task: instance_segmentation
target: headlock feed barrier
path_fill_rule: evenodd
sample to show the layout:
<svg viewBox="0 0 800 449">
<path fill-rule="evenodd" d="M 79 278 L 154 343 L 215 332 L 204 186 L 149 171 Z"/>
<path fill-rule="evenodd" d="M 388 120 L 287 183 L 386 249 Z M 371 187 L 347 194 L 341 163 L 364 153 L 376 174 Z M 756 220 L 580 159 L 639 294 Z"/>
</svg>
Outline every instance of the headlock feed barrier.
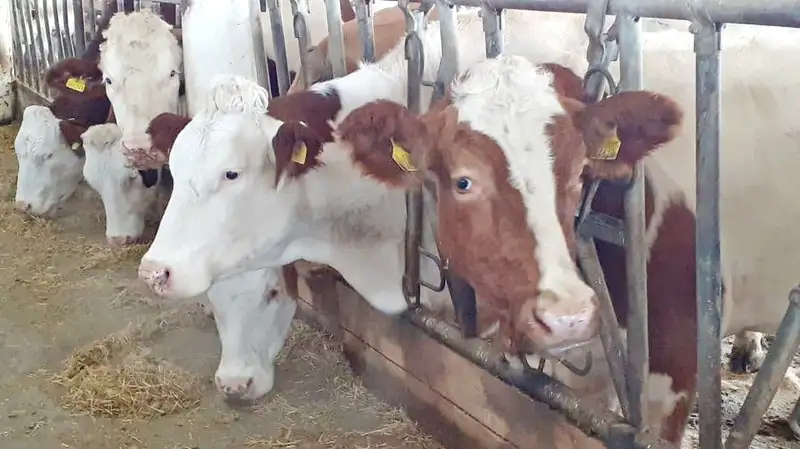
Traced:
<svg viewBox="0 0 800 449">
<path fill-rule="evenodd" d="M 722 294 L 719 225 L 720 67 L 720 34 L 725 23 L 800 27 L 800 9 L 796 0 L 424 0 L 419 8 L 410 8 L 407 0 L 397 2 L 406 15 L 405 51 L 408 64 L 408 108 L 415 113 L 421 112 L 420 95 L 424 60 L 420 34 L 426 27 L 425 12 L 435 5 L 439 16 L 443 60 L 431 85 L 439 99 L 459 71 L 457 56 L 456 6 L 481 7 L 487 58 L 503 54 L 504 9 L 515 9 L 586 14 L 585 30 L 589 39 L 588 70 L 584 77 L 585 101 L 598 102 L 604 94 L 643 89 L 641 17 L 691 20 L 696 52 L 697 210 L 696 233 L 698 339 L 698 398 L 700 417 L 700 448 L 722 449 L 720 351 Z M 647 402 L 648 344 L 644 174 L 640 161 L 625 195 L 625 216 L 623 221 L 592 211 L 591 203 L 599 184 L 586 185 L 576 219 L 579 264 L 585 278 L 596 289 L 601 317 L 600 335 L 623 415 L 585 406 L 569 388 L 536 369 L 514 370 L 478 339 L 463 339 L 461 331 L 418 310 L 421 286 L 439 291 L 448 286 L 459 314 L 475 317 L 475 294 L 470 285 L 447 271 L 446 263 L 436 259 L 443 276 L 437 286 L 420 281 L 420 256 L 434 257 L 420 249 L 423 215 L 421 190 L 407 193 L 406 258 L 402 286 L 409 303 L 408 320 L 458 353 L 539 401 L 562 413 L 574 425 L 613 448 L 639 448 L 674 447 L 647 434 Z M 18 83 L 48 99 L 41 75 L 54 60 L 83 53 L 98 23 L 98 9 L 90 0 L 11 0 L 14 32 L 14 67 Z M 730 449 L 748 448 L 800 341 L 800 288 L 790 291 L 788 308 L 769 353 L 723 447 Z M 626 348 L 617 322 L 594 244 L 598 240 L 625 247 L 629 305 Z M 269 13 L 274 45 L 277 91 L 283 96 L 290 84 L 280 0 L 263 0 L 261 10 Z M 327 1 L 326 10 L 330 42 L 328 55 L 334 76 L 343 76 L 346 72 L 341 13 L 337 2 Z M 311 80 L 306 55 L 311 42 L 307 22 L 309 11 L 306 0 L 289 0 L 294 17 L 293 31 L 300 48 L 301 76 Z M 364 58 L 371 62 L 375 57 L 372 23 L 373 3 L 368 0 L 354 0 Z M 188 1 L 164 0 L 160 2 L 146 2 L 148 7 L 170 8 L 172 20 L 166 20 L 178 26 Z M 141 7 L 140 1 L 107 1 L 104 9 L 131 11 Z M 620 78 L 618 85 L 608 71 L 609 64 L 619 58 Z M 586 366 L 567 366 L 573 373 L 584 374 L 592 367 L 588 358 Z M 612 26 L 606 28 L 606 14 L 616 16 Z M 796 423 L 800 417 L 798 405 L 789 420 Z M 463 334 L 474 337 L 474 330 L 467 326 Z"/>
</svg>

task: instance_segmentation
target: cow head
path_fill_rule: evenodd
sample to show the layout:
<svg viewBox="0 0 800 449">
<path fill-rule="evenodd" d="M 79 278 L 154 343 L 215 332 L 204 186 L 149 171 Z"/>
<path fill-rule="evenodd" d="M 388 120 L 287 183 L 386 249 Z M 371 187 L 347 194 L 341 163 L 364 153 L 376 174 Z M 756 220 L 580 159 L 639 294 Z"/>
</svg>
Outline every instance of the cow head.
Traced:
<svg viewBox="0 0 800 449">
<path fill-rule="evenodd" d="M 84 162 L 83 154 L 79 147 L 81 134 L 86 128 L 69 121 L 60 121 L 47 107 L 32 105 L 24 109 L 21 126 L 15 140 L 15 150 L 19 166 L 15 196 L 16 208 L 21 211 L 41 216 L 50 216 L 64 200 L 71 196 L 81 181 Z"/>
<path fill-rule="evenodd" d="M 297 304 L 279 281 L 279 269 L 263 269 L 249 272 L 213 283 L 207 294 L 213 312 L 221 343 L 221 360 L 215 375 L 215 385 L 228 399 L 251 400 L 261 397 L 272 390 L 275 374 L 274 363 L 289 331 Z"/>
<path fill-rule="evenodd" d="M 62 61 L 59 65 L 60 69 L 48 71 L 48 84 L 64 95 L 98 98 L 107 95 L 122 133 L 122 144 L 131 149 L 149 149 L 150 143 L 146 133 L 147 126 L 154 117 L 163 112 L 177 112 L 179 103 L 180 75 L 182 64 L 182 55 L 180 46 L 172 31 L 172 27 L 147 8 L 137 12 L 119 13 L 113 16 L 103 34 L 105 41 L 100 46 L 100 62 L 72 59 Z"/>
<path fill-rule="evenodd" d="M 158 195 L 159 170 L 148 170 L 140 171 L 126 166 L 127 160 L 121 150 L 121 132 L 117 124 L 103 124 L 91 127 L 81 135 L 86 156 L 83 174 L 87 182 L 100 196 L 104 206 L 106 221 L 106 236 L 110 245 L 117 246 L 142 241 L 147 216 L 155 209 Z"/>
<path fill-rule="evenodd" d="M 450 102 L 417 117 L 400 105 L 386 101 L 376 101 L 353 111 L 339 126 L 340 138 L 351 145 L 353 161 L 367 174 L 395 187 L 406 188 L 418 187 L 424 178 L 432 178 L 437 186 L 440 253 L 449 260 L 451 269 L 469 281 L 483 301 L 480 312 L 497 317 L 503 326 L 502 344 L 508 349 L 530 352 L 534 350 L 559 352 L 591 339 L 597 327 L 594 291 L 580 279 L 574 264 L 575 241 L 573 219 L 579 200 L 587 157 L 605 157 L 625 165 L 632 165 L 657 146 L 672 139 L 682 120 L 682 112 L 671 99 L 648 92 L 626 92 L 589 106 L 561 94 L 565 84 L 557 73 L 518 57 L 504 56 L 475 65 L 451 86 Z"/>
</svg>

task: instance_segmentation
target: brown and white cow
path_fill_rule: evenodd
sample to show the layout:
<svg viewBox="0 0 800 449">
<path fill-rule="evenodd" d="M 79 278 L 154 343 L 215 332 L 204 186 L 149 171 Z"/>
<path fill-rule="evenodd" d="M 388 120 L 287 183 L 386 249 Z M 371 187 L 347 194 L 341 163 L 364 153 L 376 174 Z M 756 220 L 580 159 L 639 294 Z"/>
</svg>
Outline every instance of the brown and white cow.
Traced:
<svg viewBox="0 0 800 449">
<path fill-rule="evenodd" d="M 573 218 L 579 200 L 584 173 L 617 178 L 620 171 L 600 169 L 591 159 L 616 139 L 617 160 L 603 165 L 630 166 L 674 137 L 682 123 L 683 112 L 672 99 L 649 92 L 626 92 L 585 107 L 580 101 L 580 79 L 567 69 L 553 64 L 537 66 L 520 57 L 506 56 L 480 63 L 467 70 L 451 87 L 450 102 L 418 117 L 396 103 L 380 100 L 353 111 L 338 127 L 340 138 L 352 148 L 352 160 L 370 177 L 402 189 L 418 186 L 428 177 L 437 184 L 439 252 L 449 261 L 450 269 L 467 279 L 478 293 L 480 314 L 500 320 L 502 342 L 524 352 L 546 349 L 557 339 L 563 346 L 571 332 L 585 337 L 592 317 L 579 284 L 567 283 L 563 273 L 574 272 L 575 240 Z M 684 259 L 693 249 L 693 233 L 675 240 L 667 232 L 650 254 L 650 403 L 654 428 L 668 441 L 679 442 L 694 397 L 696 362 L 692 349 L 696 346 L 694 294 L 681 288 L 695 285 L 693 268 L 671 262 Z M 624 262 L 608 259 L 624 251 L 599 247 L 621 323 L 625 326 Z M 602 192 L 596 208 L 621 217 L 622 192 Z M 662 227 L 691 216 L 679 211 Z M 294 144 L 309 143 L 302 134 Z"/>
</svg>

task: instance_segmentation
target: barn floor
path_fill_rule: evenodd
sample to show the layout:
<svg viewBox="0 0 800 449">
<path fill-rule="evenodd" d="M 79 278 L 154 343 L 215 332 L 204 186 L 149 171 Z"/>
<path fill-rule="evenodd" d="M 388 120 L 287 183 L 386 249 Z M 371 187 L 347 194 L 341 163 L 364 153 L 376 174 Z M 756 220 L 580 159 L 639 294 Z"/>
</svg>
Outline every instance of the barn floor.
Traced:
<svg viewBox="0 0 800 449">
<path fill-rule="evenodd" d="M 277 369 L 275 388 L 265 401 L 250 407 L 233 407 L 221 401 L 211 381 L 219 359 L 219 344 L 213 322 L 190 303 L 168 308 L 152 299 L 137 281 L 135 268 L 144 248 L 114 252 L 105 248 L 101 201 L 83 187 L 54 222 L 28 219 L 12 211 L 16 165 L 12 144 L 16 126 L 0 127 L 0 303 L 0 447 L 7 449 L 146 449 L 239 449 L 262 448 L 350 449 L 359 448 L 441 448 L 430 437 L 422 434 L 406 416 L 369 393 L 352 375 L 337 346 L 325 336 L 297 322 Z M 149 352 L 148 361 L 157 356 L 184 370 L 188 378 L 171 380 L 191 384 L 170 406 L 188 409 L 173 413 L 167 410 L 150 419 L 92 417 L 79 413 L 87 407 L 119 414 L 126 410 L 112 410 L 95 397 L 93 404 L 85 391 L 73 391 L 53 381 L 76 350 L 120 333 L 130 322 L 140 330 L 123 346 L 110 349 L 112 359 L 125 357 L 126 348 Z M 78 410 L 64 408 L 70 404 L 84 407 Z M 82 364 L 92 357 L 84 353 Z"/>
<path fill-rule="evenodd" d="M 435 441 L 420 432 L 406 416 L 366 391 L 351 374 L 336 345 L 325 336 L 297 322 L 279 363 L 275 387 L 266 400 L 250 407 L 233 407 L 222 402 L 211 382 L 219 358 L 219 346 L 213 323 L 189 302 L 170 308 L 156 300 L 136 281 L 135 268 L 144 247 L 111 252 L 104 246 L 102 206 L 98 198 L 83 186 L 54 221 L 27 219 L 12 211 L 16 165 L 12 144 L 16 126 L 0 127 L 0 292 L 0 442 L 0 447 L 11 449 L 71 448 L 90 449 L 197 449 L 304 448 L 308 449 L 441 448 Z M 65 363 L 79 356 L 82 365 L 91 365 L 90 354 L 82 349 L 127 333 L 124 345 L 105 345 L 107 350 L 93 368 L 114 372 L 114 364 L 145 352 L 144 360 L 165 360 L 184 376 L 182 396 L 171 403 L 175 411 L 165 409 L 147 419 L 132 418 L 100 401 L 96 392 L 93 400 L 85 391 L 70 389 L 63 378 Z M 785 382 L 752 448 L 800 448 L 783 422 L 800 390 L 800 383 Z M 752 376 L 733 377 L 726 373 L 723 389 L 726 400 L 725 417 L 732 420 L 746 393 Z M 691 425 L 683 447 L 696 448 L 696 426 Z M 116 417 L 92 417 L 81 411 L 108 412 Z"/>
</svg>

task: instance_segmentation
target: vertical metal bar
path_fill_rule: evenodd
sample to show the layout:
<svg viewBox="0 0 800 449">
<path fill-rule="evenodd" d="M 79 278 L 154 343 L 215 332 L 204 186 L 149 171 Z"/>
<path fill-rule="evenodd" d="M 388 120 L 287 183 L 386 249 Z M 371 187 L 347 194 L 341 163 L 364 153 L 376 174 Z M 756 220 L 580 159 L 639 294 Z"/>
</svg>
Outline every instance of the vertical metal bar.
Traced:
<svg viewBox="0 0 800 449">
<path fill-rule="evenodd" d="M 800 288 L 796 287 L 789 294 L 789 304 L 763 365 L 760 369 L 735 420 L 731 431 L 725 444 L 725 449 L 745 449 L 749 447 L 759 428 L 763 417 L 770 405 L 792 360 L 795 353 L 800 345 Z M 793 422 L 790 416 L 789 423 Z"/>
<path fill-rule="evenodd" d="M 50 13 L 48 4 L 47 0 L 41 0 L 41 8 L 39 8 L 42 12 L 44 27 L 43 33 L 46 39 L 47 48 L 48 66 L 52 65 L 55 59 L 57 52 L 54 51 L 51 33 L 50 17 Z"/>
<path fill-rule="evenodd" d="M 92 38 L 95 31 L 97 27 L 97 20 L 96 13 L 93 0 L 84 0 L 84 8 L 85 14 L 84 23 L 88 25 L 88 30 L 85 30 L 85 41 L 88 43 Z"/>
<path fill-rule="evenodd" d="M 422 238 L 423 212 L 423 198 L 422 187 L 406 192 L 406 201 L 405 260 L 404 273 L 402 281 L 404 294 L 409 301 L 415 303 L 419 308 L 421 298 L 420 277 L 420 249 Z M 407 0 L 402 0 L 397 3 L 406 16 L 406 24 L 407 34 L 405 40 L 405 54 L 408 74 L 407 85 L 407 106 L 412 113 L 417 114 L 421 113 L 421 92 L 422 74 L 424 70 L 424 56 L 420 34 L 424 28 L 425 16 L 423 10 L 410 10 Z"/>
<path fill-rule="evenodd" d="M 502 54 L 504 45 L 503 38 L 503 11 L 499 9 L 493 9 L 485 4 L 482 7 L 482 19 L 485 38 L 486 52 L 487 58 L 494 58 Z"/>
<path fill-rule="evenodd" d="M 39 76 L 41 89 L 39 93 L 46 97 L 49 97 L 49 89 L 44 80 L 44 72 L 49 67 L 52 62 L 52 53 L 45 50 L 45 39 L 43 34 L 47 34 L 49 42 L 49 34 L 44 30 L 41 17 L 42 11 L 39 7 L 38 0 L 30 0 L 31 16 L 35 23 L 34 28 L 36 36 L 36 43 L 38 56 Z"/>
<path fill-rule="evenodd" d="M 161 14 L 161 5 L 159 2 L 155 1 L 151 1 L 148 6 L 149 8 L 159 15 Z"/>
<path fill-rule="evenodd" d="M 697 207 L 696 238 L 698 331 L 698 398 L 699 420 L 699 446 L 705 449 L 718 449 L 722 448 L 721 433 L 721 295 L 719 216 L 719 157 L 721 101 L 720 90 L 720 24 L 698 19 L 694 24 L 694 50 L 696 54 L 696 134 L 697 155 L 696 178 L 696 201 Z"/>
<path fill-rule="evenodd" d="M 342 27 L 342 21 L 340 4 L 336 1 L 331 0 L 325 2 L 326 7 L 328 31 L 328 56 L 334 77 L 343 77 L 346 73 L 346 66 L 344 46 L 344 39 Z"/>
<path fill-rule="evenodd" d="M 454 6 L 448 4 L 446 0 L 436 0 L 435 6 L 439 19 L 442 53 L 442 58 L 436 78 L 434 87 L 433 102 L 443 97 L 448 87 L 458 72 L 458 35 L 456 27 L 456 11 Z"/>
<path fill-rule="evenodd" d="M 267 7 L 269 14 L 273 39 L 275 61 L 279 95 L 284 95 L 289 87 L 289 73 L 286 52 L 286 46 L 280 4 L 279 0 L 267 0 Z M 336 6 L 338 12 L 338 3 Z"/>
<path fill-rule="evenodd" d="M 82 0 L 72 0 L 73 9 L 74 27 L 73 42 L 76 55 L 83 55 L 86 45 L 86 39 L 85 28 L 83 18 Z"/>
<path fill-rule="evenodd" d="M 42 68 L 40 64 L 40 53 L 37 52 L 36 45 L 36 37 L 34 33 L 33 20 L 30 1 L 28 0 L 22 0 L 24 19 L 26 23 L 26 27 L 28 39 L 26 39 L 28 43 L 31 63 L 33 85 L 34 85 L 38 93 L 43 93 L 42 80 L 41 76 Z"/>
<path fill-rule="evenodd" d="M 123 0 L 117 0 L 118 11 L 125 11 L 125 1 Z"/>
<path fill-rule="evenodd" d="M 290 0 L 293 13 L 293 23 L 294 35 L 298 42 L 299 51 L 301 66 L 301 72 L 296 76 L 301 76 L 303 81 L 303 86 L 308 89 L 312 81 L 312 76 L 308 61 L 308 50 L 310 46 L 311 39 L 307 24 L 309 12 L 308 5 L 305 0 Z"/>
<path fill-rule="evenodd" d="M 14 51 L 14 60 L 13 64 L 14 70 L 14 74 L 16 78 L 23 81 L 23 83 L 27 83 L 26 78 L 27 73 L 23 50 L 23 35 L 21 26 L 21 22 L 18 18 L 19 11 L 19 7 L 16 1 L 12 0 L 10 13 L 13 26 L 12 37 L 12 43 Z"/>
<path fill-rule="evenodd" d="M 373 2 L 376 0 L 355 0 L 356 10 L 356 15 L 359 32 L 359 37 L 363 46 L 363 60 L 370 62 L 374 62 L 375 58 L 374 30 L 373 25 Z"/>
<path fill-rule="evenodd" d="M 626 380 L 628 397 L 630 405 L 630 422 L 641 431 L 648 423 L 647 381 L 649 373 L 649 365 L 647 283 L 647 250 L 646 243 L 644 175 L 643 165 L 640 161 L 634 168 L 633 184 L 624 197 L 626 244 L 626 262 L 628 309 L 627 330 L 627 365 Z M 638 18 L 627 16 L 620 16 L 619 24 L 620 91 L 642 90 L 643 84 L 642 46 L 641 41 L 642 25 Z"/>
<path fill-rule="evenodd" d="M 51 6 L 52 5 L 54 24 L 54 34 L 57 38 L 57 45 L 55 53 L 57 59 L 55 60 L 60 60 L 66 57 L 66 51 L 62 34 L 59 13 L 58 4 L 58 0 L 52 0 Z"/>
<path fill-rule="evenodd" d="M 793 410 L 787 419 L 789 425 L 796 438 L 800 438 L 800 397 L 796 403 Z"/>
<path fill-rule="evenodd" d="M 62 6 L 61 10 L 64 29 L 62 36 L 62 41 L 64 46 L 64 50 L 65 56 L 74 57 L 76 53 L 76 48 L 71 34 L 69 22 L 69 4 L 70 0 L 62 0 Z"/>
<path fill-rule="evenodd" d="M 257 83 L 268 90 L 270 86 L 270 81 L 267 57 L 267 53 L 264 45 L 263 32 L 260 19 L 261 7 L 260 3 L 255 1 L 250 1 L 248 5 L 250 12 L 248 16 L 252 31 L 252 43 L 254 51 L 255 64 Z M 285 45 L 283 48 L 285 56 Z M 285 75 L 288 77 L 288 70 Z"/>
</svg>

